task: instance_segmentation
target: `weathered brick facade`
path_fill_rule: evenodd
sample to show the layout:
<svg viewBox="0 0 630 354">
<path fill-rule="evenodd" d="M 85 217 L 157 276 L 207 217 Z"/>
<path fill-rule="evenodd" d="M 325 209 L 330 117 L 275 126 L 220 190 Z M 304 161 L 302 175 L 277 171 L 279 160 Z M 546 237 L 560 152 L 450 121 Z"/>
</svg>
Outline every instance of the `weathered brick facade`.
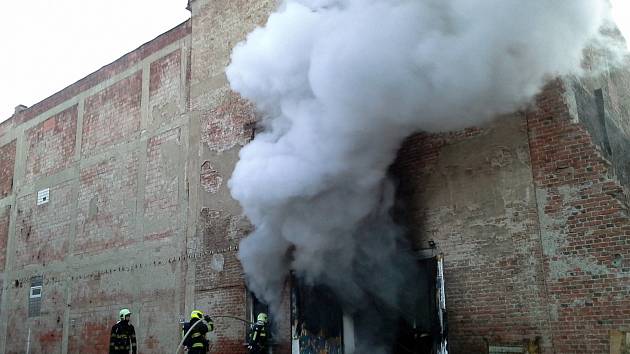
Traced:
<svg viewBox="0 0 630 354">
<path fill-rule="evenodd" d="M 16 148 L 16 141 L 14 140 L 0 147 L 0 198 L 4 198 L 10 194 L 12 190 L 14 181 L 14 177 L 13 175 L 14 171 Z"/>
<path fill-rule="evenodd" d="M 458 353 L 485 353 L 489 346 L 538 346 L 543 353 L 606 353 L 610 350 L 610 331 L 628 332 L 630 316 L 629 222 L 627 191 L 614 176 L 614 168 L 603 155 L 588 130 L 567 101 L 571 99 L 565 88 L 573 82 L 555 80 L 540 94 L 534 107 L 509 117 L 503 117 L 488 126 L 450 134 L 418 135 L 409 138 L 401 150 L 393 171 L 400 180 L 401 218 L 410 225 L 412 236 L 419 247 L 426 247 L 430 239 L 444 255 L 451 352 Z M 621 95 L 629 98 L 630 91 Z"/>
<path fill-rule="evenodd" d="M 77 106 L 75 105 L 57 114 L 25 132 L 27 146 L 26 167 L 25 182 L 31 182 L 38 177 L 54 174 L 69 167 L 74 161 L 75 142 L 77 117 Z"/>
<path fill-rule="evenodd" d="M 591 138 L 588 130 L 574 122 L 564 101 L 564 87 L 557 82 L 549 86 L 537 102 L 537 110 L 528 114 L 528 131 L 530 138 L 533 174 L 537 192 L 541 233 L 541 241 L 543 245 L 545 273 L 549 297 L 549 307 L 554 348 L 556 352 L 569 353 L 604 353 L 609 351 L 609 334 L 611 330 L 629 330 L 630 326 L 630 226 L 629 204 L 622 187 Z"/>
<path fill-rule="evenodd" d="M 101 150 L 134 137 L 140 127 L 140 106 L 142 73 L 138 72 L 85 99 L 85 111 L 83 120 L 82 143 L 82 156 L 88 156 L 93 155 Z"/>
<path fill-rule="evenodd" d="M 190 1 L 192 19 L 0 124 L 0 353 L 52 353 L 102 353 L 107 350 L 109 331 L 121 306 L 132 309 L 141 353 L 173 353 L 179 341 L 179 323 L 195 307 L 212 314 L 247 318 L 249 297 L 237 255 L 239 242 L 252 228 L 237 202 L 231 199 L 227 185 L 242 146 L 252 139 L 257 118 L 254 107 L 229 89 L 224 72 L 232 47 L 266 19 L 277 3 L 273 0 Z M 488 346 L 540 346 L 540 353 L 608 353 L 611 331 L 630 332 L 630 217 L 628 213 L 628 173 L 630 85 L 623 69 L 606 78 L 588 81 L 557 80 L 548 85 L 533 107 L 498 119 L 488 125 L 455 133 L 411 136 L 401 149 L 391 172 L 399 180 L 397 216 L 409 226 L 409 236 L 417 247 L 425 248 L 431 239 L 444 256 L 451 353 L 485 353 Z M 216 331 L 210 335 L 213 353 L 245 353 L 246 325 L 233 319 L 216 317 Z M 290 285 L 287 281 L 282 311 L 274 320 L 277 330 L 275 353 L 291 353 Z M 41 311 L 34 314 L 29 307 L 31 280 L 43 276 Z M 37 192 L 49 188 L 49 202 L 37 205 Z"/>
<path fill-rule="evenodd" d="M 195 264 L 187 251 L 187 221 L 186 156 L 190 154 L 188 115 L 185 110 L 188 91 L 185 85 L 190 54 L 191 22 L 186 22 L 82 80 L 28 109 L 18 112 L 2 126 L 0 138 L 0 242 L 2 273 L 1 332 L 0 353 L 36 353 L 102 353 L 108 350 L 109 332 L 121 307 L 129 307 L 133 312 L 133 321 L 138 327 L 138 340 L 142 353 L 172 352 L 179 341 L 179 321 L 195 304 L 194 287 L 187 287 L 187 279 L 195 276 L 187 264 Z M 31 280 L 42 278 L 41 298 L 31 296 Z M 47 202 L 38 204 L 38 191 L 49 190 Z"/>
<path fill-rule="evenodd" d="M 10 213 L 11 209 L 8 207 L 2 207 L 0 210 L 0 271 L 4 271 L 5 262 L 6 258 L 6 252 L 9 229 Z"/>
<path fill-rule="evenodd" d="M 137 193 L 138 153 L 133 151 L 124 156 L 116 156 L 81 169 L 79 173 L 79 187 L 77 211 L 77 233 L 74 243 L 75 254 L 92 254 L 115 248 L 126 246 L 140 241 L 135 232 L 136 202 L 135 197 Z"/>
</svg>

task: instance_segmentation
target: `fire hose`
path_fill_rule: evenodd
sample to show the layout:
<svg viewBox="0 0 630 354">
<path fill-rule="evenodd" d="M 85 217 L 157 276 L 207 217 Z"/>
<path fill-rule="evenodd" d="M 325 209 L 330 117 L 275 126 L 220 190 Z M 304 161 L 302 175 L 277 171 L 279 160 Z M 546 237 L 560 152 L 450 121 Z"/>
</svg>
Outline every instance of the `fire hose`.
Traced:
<svg viewBox="0 0 630 354">
<path fill-rule="evenodd" d="M 206 319 L 201 319 L 203 320 L 196 321 L 188 330 L 184 335 L 182 339 L 176 349 L 175 354 L 178 354 L 185 340 L 192 330 L 196 325 L 203 322 L 207 325 L 208 323 L 204 320 Z M 224 315 L 219 315 L 215 316 L 209 316 L 212 318 L 229 318 L 238 320 L 246 323 L 251 325 L 253 322 L 234 316 Z"/>
</svg>

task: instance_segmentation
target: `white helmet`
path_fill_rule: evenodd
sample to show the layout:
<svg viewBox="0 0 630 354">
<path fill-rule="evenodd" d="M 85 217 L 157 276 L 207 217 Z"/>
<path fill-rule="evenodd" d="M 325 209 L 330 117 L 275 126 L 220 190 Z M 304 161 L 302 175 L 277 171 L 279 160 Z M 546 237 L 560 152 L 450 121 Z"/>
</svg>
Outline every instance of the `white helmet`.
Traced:
<svg viewBox="0 0 630 354">
<path fill-rule="evenodd" d="M 122 321 L 126 316 L 131 314 L 131 311 L 129 309 L 125 308 L 124 308 L 119 311 L 119 316 Z"/>
</svg>

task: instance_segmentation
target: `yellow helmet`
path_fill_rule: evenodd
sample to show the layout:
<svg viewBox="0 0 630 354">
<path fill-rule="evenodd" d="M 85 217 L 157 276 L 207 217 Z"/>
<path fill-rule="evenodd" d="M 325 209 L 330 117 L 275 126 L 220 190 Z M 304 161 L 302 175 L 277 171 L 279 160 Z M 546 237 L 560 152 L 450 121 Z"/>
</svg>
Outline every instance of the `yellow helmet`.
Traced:
<svg viewBox="0 0 630 354">
<path fill-rule="evenodd" d="M 199 319 L 199 320 L 203 319 L 203 315 L 204 315 L 202 311 L 198 310 L 193 310 L 191 313 L 191 319 Z"/>
<path fill-rule="evenodd" d="M 257 317 L 257 321 L 266 323 L 268 319 L 268 317 L 266 313 L 259 313 Z"/>
</svg>

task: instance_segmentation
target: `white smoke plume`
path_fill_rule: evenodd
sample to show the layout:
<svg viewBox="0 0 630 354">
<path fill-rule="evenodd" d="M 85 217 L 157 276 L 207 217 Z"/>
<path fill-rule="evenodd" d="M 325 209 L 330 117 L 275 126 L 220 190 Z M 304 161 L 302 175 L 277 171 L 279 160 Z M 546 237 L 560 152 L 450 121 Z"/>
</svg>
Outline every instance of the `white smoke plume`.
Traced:
<svg viewBox="0 0 630 354">
<path fill-rule="evenodd" d="M 271 304 L 277 304 L 279 293 L 290 269 L 308 281 L 328 284 L 345 302 L 356 302 L 368 296 L 396 306 L 406 274 L 402 271 L 406 266 L 401 237 L 389 214 L 394 189 L 388 181 L 387 172 L 403 139 L 418 130 L 437 132 L 470 127 L 525 106 L 547 80 L 558 75 L 579 74 L 584 48 L 598 38 L 600 27 L 610 18 L 607 0 L 288 0 L 270 16 L 265 26 L 257 29 L 235 48 L 226 74 L 233 89 L 256 104 L 263 115 L 264 131 L 244 148 L 229 184 L 233 197 L 240 202 L 256 230 L 242 241 L 239 254 L 251 290 Z"/>
</svg>

